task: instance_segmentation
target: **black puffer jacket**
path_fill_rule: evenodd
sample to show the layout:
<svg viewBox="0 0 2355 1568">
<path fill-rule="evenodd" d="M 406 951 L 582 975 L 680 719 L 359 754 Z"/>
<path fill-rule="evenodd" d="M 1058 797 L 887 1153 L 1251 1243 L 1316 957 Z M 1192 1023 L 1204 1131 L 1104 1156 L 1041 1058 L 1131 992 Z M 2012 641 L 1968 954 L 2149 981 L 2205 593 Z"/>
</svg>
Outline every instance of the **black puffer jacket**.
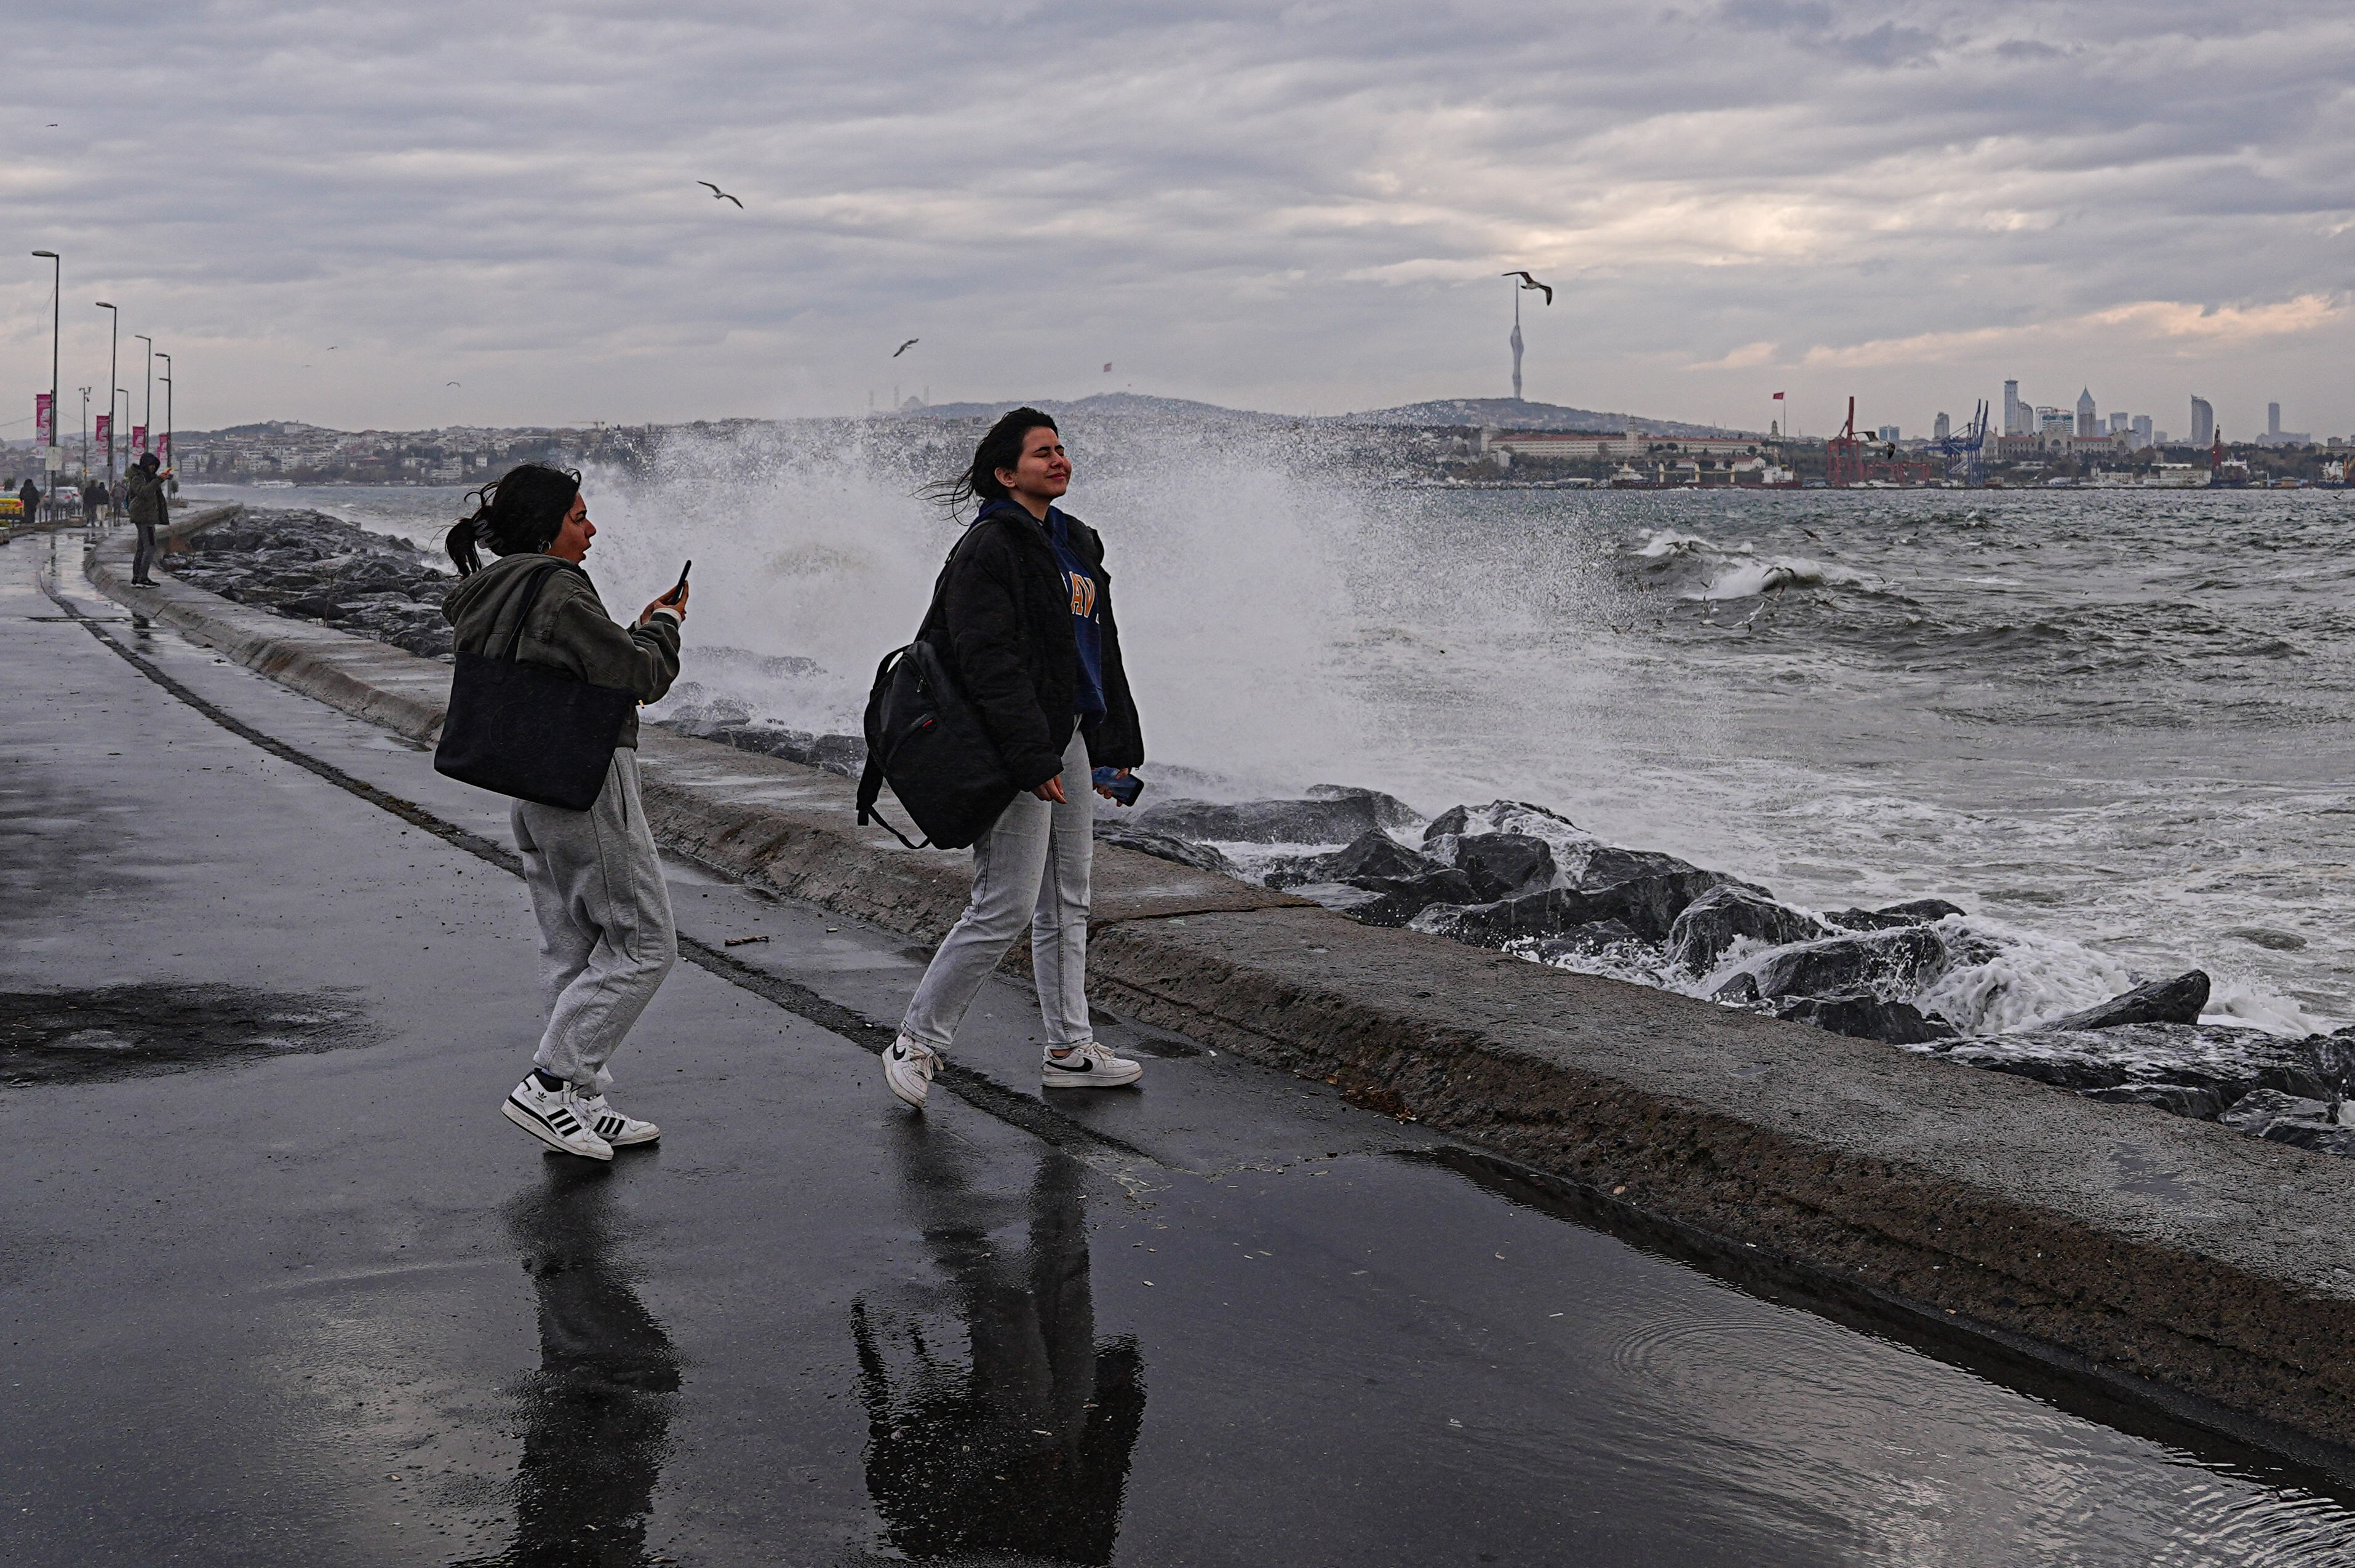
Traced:
<svg viewBox="0 0 2355 1568">
<path fill-rule="evenodd" d="M 1077 655 L 1070 585 L 1062 576 L 1042 526 L 1018 505 L 1000 504 L 986 509 L 958 543 L 943 571 L 935 611 L 921 634 L 939 650 L 950 671 L 980 713 L 1014 782 L 1027 791 L 1058 775 L 1076 721 Z M 1101 539 L 1092 528 L 1066 514 L 1071 547 L 1098 577 L 1103 674 L 1107 713 L 1088 744 L 1092 765 L 1132 769 L 1145 761 L 1139 720 L 1125 676 Z"/>
</svg>

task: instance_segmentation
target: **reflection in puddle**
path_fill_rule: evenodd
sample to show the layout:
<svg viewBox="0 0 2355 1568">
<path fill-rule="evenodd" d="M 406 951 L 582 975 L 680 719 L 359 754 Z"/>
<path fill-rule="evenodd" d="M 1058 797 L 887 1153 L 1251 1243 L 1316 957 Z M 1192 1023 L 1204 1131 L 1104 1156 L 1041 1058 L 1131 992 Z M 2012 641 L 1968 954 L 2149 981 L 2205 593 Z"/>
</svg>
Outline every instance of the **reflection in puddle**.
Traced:
<svg viewBox="0 0 2355 1568">
<path fill-rule="evenodd" d="M 679 1377 L 677 1355 L 668 1335 L 635 1296 L 614 1238 L 614 1168 L 551 1157 L 541 1183 L 511 1201 L 506 1217 L 537 1294 L 541 1364 L 520 1386 L 525 1447 L 515 1482 L 516 1534 L 505 1553 L 458 1568 L 615 1568 L 645 1563 L 645 1520 L 665 1456 Z"/>
<path fill-rule="evenodd" d="M 1028 1194 L 1028 1246 L 1017 1256 L 991 1234 L 997 1201 L 974 1191 L 949 1141 L 916 1124 L 898 1142 L 903 1175 L 937 1265 L 946 1275 L 968 1338 L 969 1365 L 926 1338 L 923 1325 L 869 1312 L 862 1299 L 850 1314 L 870 1435 L 865 1457 L 868 1486 L 890 1545 L 913 1559 L 1002 1552 L 1079 1564 L 1111 1561 L 1129 1467 L 1146 1402 L 1140 1355 L 1133 1339 L 1095 1341 L 1081 1164 L 1057 1151 L 1044 1154 Z"/>
</svg>

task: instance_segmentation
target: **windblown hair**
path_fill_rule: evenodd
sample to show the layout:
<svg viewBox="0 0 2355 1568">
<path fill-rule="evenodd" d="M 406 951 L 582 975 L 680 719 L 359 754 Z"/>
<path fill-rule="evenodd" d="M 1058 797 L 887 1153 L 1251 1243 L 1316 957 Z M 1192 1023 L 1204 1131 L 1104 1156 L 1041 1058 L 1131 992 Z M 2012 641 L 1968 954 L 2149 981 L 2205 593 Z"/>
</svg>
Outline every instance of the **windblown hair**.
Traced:
<svg viewBox="0 0 2355 1568">
<path fill-rule="evenodd" d="M 1040 427 L 1060 432 L 1054 419 L 1043 411 L 1026 406 L 1011 411 L 996 421 L 979 443 L 968 468 L 957 475 L 926 486 L 923 492 L 950 510 L 960 510 L 969 504 L 1007 499 L 1009 492 L 997 477 L 997 470 L 1018 468 L 1028 432 Z"/>
<path fill-rule="evenodd" d="M 468 496 L 477 504 L 474 512 L 453 526 L 446 537 L 445 548 L 462 578 L 483 569 L 476 545 L 486 546 L 496 556 L 545 551 L 557 537 L 581 485 L 579 473 L 534 463 L 521 464 Z"/>
</svg>

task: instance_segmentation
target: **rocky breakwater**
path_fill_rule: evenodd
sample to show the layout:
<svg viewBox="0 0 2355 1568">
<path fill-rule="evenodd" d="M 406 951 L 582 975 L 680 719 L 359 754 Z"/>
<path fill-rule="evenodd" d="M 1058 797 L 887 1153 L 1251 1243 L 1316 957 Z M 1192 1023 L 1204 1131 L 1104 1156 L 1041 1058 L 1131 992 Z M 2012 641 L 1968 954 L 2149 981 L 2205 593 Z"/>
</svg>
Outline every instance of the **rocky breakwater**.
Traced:
<svg viewBox="0 0 2355 1568">
<path fill-rule="evenodd" d="M 314 510 L 269 511 L 248 508 L 233 520 L 193 536 L 167 565 L 174 576 L 228 599 L 373 638 L 426 657 L 446 658 L 452 652 L 451 631 L 439 613 L 441 600 L 456 580 L 452 572 L 415 545 Z"/>
<path fill-rule="evenodd" d="M 1937 899 L 1822 912 L 1794 907 L 1755 884 L 1660 853 L 1606 844 L 1558 813 L 1521 801 L 1456 806 L 1427 820 L 1393 796 L 1328 785 L 1298 799 L 1244 802 L 1160 801 L 1100 832 L 1133 848 L 1285 889 L 1366 923 L 1419 931 L 1543 964 L 1668 989 L 1976 1067 L 2028 1077 L 2100 1101 L 2147 1106 L 2325 1152 L 2355 1155 L 2355 1109 L 2345 1105 L 2355 1073 L 2355 1028 L 2299 1040 L 2201 1021 L 2211 982 L 2200 971 L 2140 984 L 2095 1006 L 2007 1027 L 2006 988 L 2017 981 L 2019 934 L 1974 922 L 1963 908 Z"/>
</svg>

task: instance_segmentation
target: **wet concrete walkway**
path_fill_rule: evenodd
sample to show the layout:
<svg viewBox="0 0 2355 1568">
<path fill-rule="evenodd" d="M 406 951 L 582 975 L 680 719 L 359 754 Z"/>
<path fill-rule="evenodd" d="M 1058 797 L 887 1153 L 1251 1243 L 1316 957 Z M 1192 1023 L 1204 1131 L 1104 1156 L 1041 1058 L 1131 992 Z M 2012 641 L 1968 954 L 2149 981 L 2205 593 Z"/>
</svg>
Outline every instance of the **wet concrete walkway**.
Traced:
<svg viewBox="0 0 2355 1568">
<path fill-rule="evenodd" d="M 871 1053 L 923 961 L 898 937 L 677 869 L 673 893 L 702 962 L 680 965 L 616 1066 L 618 1101 L 666 1125 L 664 1145 L 598 1168 L 544 1155 L 496 1115 L 536 1037 L 529 915 L 496 801 L 434 776 L 424 753 L 80 593 L 71 536 L 0 549 L 0 1160 L 9 1200 L 0 1214 L 0 1561 L 31 1563 L 828 1563 L 888 1560 L 1232 1564 L 2291 1562 L 2355 1551 L 2334 1481 L 2055 1384 L 1997 1355 L 1915 1344 L 1794 1302 L 1726 1260 L 1679 1261 L 1672 1241 L 1606 1234 L 1498 1162 L 1168 1035 L 1114 1025 L 1105 1034 L 1150 1059 L 1143 1093 L 1040 1104 L 1032 1005 L 1017 984 L 992 987 L 959 1046 L 964 1072 L 920 1122 L 883 1096 Z M 39 592 L 51 558 L 108 642 Z"/>
</svg>

